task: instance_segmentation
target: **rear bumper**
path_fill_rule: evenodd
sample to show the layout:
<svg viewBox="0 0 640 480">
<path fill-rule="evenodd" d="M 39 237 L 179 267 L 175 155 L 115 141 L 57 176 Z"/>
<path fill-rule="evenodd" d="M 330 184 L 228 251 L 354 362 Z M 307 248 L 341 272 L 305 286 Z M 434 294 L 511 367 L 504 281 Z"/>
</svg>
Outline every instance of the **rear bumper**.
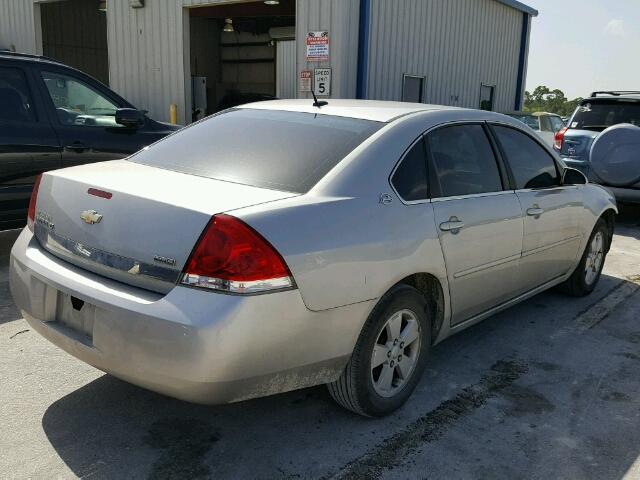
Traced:
<svg viewBox="0 0 640 480">
<path fill-rule="evenodd" d="M 622 187 L 613 187 L 605 184 L 592 172 L 588 161 L 563 157 L 562 158 L 563 162 L 569 167 L 577 169 L 584 173 L 590 181 L 597 183 L 604 187 L 613 194 L 618 202 L 625 203 L 640 203 L 640 190 L 638 189 Z"/>
<path fill-rule="evenodd" d="M 178 286 L 163 296 L 110 280 L 75 267 L 52 256 L 42 249 L 29 231 L 25 228 L 12 248 L 10 274 L 11 290 L 16 303 L 31 326 L 51 342 L 83 361 L 134 384 L 178 398 L 199 403 L 227 403 L 334 381 L 344 367 L 371 306 L 369 302 L 317 313 L 306 308 L 297 290 L 247 297 L 226 295 Z M 95 307 L 90 335 L 84 335 L 64 324 L 58 316 L 61 295 L 71 295 Z"/>
<path fill-rule="evenodd" d="M 605 186 L 616 198 L 617 202 L 622 203 L 627 203 L 640 204 L 640 190 L 632 188 L 617 187 Z"/>
</svg>

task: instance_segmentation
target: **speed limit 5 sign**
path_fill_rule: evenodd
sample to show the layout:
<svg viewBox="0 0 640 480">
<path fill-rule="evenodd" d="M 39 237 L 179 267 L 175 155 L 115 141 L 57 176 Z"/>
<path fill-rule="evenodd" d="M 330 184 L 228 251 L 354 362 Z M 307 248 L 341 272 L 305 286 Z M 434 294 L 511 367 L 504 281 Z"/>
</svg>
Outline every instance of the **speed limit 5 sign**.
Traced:
<svg viewBox="0 0 640 480">
<path fill-rule="evenodd" d="M 314 93 L 318 96 L 329 96 L 331 91 L 331 68 L 316 68 L 314 71 Z"/>
</svg>

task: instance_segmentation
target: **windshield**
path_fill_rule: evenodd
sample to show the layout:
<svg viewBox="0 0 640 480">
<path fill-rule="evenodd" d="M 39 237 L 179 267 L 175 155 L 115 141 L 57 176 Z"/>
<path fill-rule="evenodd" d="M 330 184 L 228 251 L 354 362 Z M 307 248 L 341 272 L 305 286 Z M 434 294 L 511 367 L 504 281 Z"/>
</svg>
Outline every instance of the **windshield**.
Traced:
<svg viewBox="0 0 640 480">
<path fill-rule="evenodd" d="M 577 110 L 570 123 L 569 128 L 574 129 L 584 129 L 588 130 L 601 131 L 611 126 L 622 123 L 629 123 L 640 127 L 640 100 L 607 100 L 605 101 L 588 101 L 581 105 Z"/>
<path fill-rule="evenodd" d="M 346 156 L 366 139 L 382 127 L 384 123 L 334 116 L 295 112 L 249 109 L 235 109 L 210 117 L 172 135 L 131 157 L 130 161 L 189 174 L 271 189 L 305 193 L 309 190 Z"/>
<path fill-rule="evenodd" d="M 528 126 L 534 130 L 540 130 L 538 118 L 532 115 L 510 115 L 514 118 L 520 121 Z"/>
</svg>

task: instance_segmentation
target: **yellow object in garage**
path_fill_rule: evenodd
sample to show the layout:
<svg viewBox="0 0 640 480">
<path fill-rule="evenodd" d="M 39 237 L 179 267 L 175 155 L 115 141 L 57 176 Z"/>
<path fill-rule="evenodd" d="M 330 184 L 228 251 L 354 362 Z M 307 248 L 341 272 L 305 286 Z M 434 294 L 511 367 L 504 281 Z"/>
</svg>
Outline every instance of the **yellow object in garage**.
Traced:
<svg viewBox="0 0 640 480">
<path fill-rule="evenodd" d="M 170 104 L 170 123 L 173 124 L 177 124 L 177 106 L 175 103 L 171 103 L 173 104 Z"/>
</svg>

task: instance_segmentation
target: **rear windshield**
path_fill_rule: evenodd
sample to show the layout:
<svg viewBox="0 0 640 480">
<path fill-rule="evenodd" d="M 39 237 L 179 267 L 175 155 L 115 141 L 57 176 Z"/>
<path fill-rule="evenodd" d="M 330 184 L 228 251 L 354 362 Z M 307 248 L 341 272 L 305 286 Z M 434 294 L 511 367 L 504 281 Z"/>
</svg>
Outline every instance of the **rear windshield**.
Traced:
<svg viewBox="0 0 640 480">
<path fill-rule="evenodd" d="M 540 130 L 538 117 L 537 117 L 530 115 L 510 115 L 514 118 L 520 121 L 528 126 L 534 130 Z"/>
<path fill-rule="evenodd" d="M 606 101 L 598 101 L 586 102 L 579 107 L 576 112 L 569 125 L 569 128 L 601 131 L 611 126 L 622 123 L 630 123 L 640 127 L 640 101 L 626 100 L 608 100 Z"/>
<path fill-rule="evenodd" d="M 384 123 L 356 119 L 306 113 L 250 109 L 235 109 L 212 117 L 186 128 L 129 158 L 133 162 L 195 175 L 265 188 L 301 193 L 308 191 L 347 155 L 366 139 L 382 127 Z"/>
</svg>

